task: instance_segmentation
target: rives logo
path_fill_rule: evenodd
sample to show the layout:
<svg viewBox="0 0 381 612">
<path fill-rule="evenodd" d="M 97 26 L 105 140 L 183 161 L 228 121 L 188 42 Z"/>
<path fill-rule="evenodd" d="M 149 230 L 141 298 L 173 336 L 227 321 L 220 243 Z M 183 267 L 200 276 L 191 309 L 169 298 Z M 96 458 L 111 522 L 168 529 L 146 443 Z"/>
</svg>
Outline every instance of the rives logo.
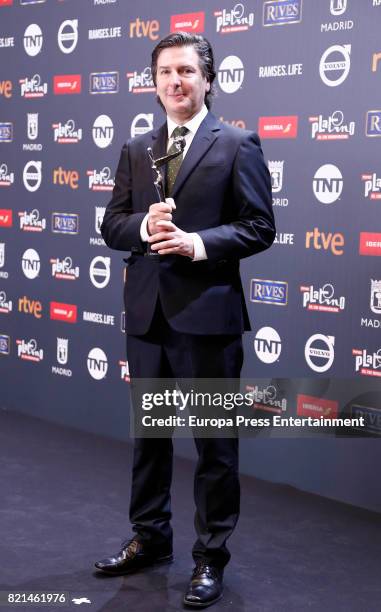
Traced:
<svg viewBox="0 0 381 612">
<path fill-rule="evenodd" d="M 0 125 L 0 143 L 9 143 L 13 141 L 13 123 L 9 122 L 1 122 Z"/>
<path fill-rule="evenodd" d="M 119 89 L 119 72 L 115 71 L 111 72 L 99 72 L 90 74 L 90 94 L 109 94 L 118 93 Z"/>
<path fill-rule="evenodd" d="M 280 25 L 300 23 L 302 19 L 302 0 L 265 0 L 263 7 L 263 26 L 267 27 Z"/>
<path fill-rule="evenodd" d="M 250 301 L 260 303 L 280 305 L 284 306 L 287 305 L 288 293 L 288 283 L 283 281 L 278 281 L 258 279 L 251 279 L 250 290 Z"/>
<path fill-rule="evenodd" d="M 73 235 L 78 234 L 79 230 L 79 219 L 78 214 L 54 212 L 52 215 L 52 232 L 55 233 L 71 234 Z"/>
<path fill-rule="evenodd" d="M 366 136 L 371 137 L 381 137 L 381 110 L 371 110 L 367 112 L 366 119 Z"/>
<path fill-rule="evenodd" d="M 2 334 L 0 334 L 0 355 L 9 355 L 10 351 L 10 337 L 6 335 Z"/>
</svg>

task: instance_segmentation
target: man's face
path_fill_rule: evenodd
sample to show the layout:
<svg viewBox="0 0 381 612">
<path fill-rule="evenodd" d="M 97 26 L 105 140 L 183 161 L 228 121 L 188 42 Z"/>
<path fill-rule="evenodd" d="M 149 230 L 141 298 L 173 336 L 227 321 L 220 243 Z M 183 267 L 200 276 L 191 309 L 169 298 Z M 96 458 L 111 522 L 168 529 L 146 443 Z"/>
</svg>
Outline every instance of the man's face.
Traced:
<svg viewBox="0 0 381 612">
<path fill-rule="evenodd" d="M 165 49 L 158 55 L 156 79 L 156 92 L 167 113 L 172 120 L 179 124 L 185 123 L 201 110 L 206 92 L 210 91 L 210 84 L 202 74 L 199 65 L 199 57 L 193 46 L 184 46 Z"/>
</svg>

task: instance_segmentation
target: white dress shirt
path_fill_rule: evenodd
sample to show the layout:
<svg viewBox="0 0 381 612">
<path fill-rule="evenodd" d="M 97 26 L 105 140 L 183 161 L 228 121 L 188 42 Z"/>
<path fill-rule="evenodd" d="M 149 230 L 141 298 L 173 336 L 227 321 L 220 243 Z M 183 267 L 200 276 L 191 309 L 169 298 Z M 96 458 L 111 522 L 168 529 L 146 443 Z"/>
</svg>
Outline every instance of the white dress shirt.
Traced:
<svg viewBox="0 0 381 612">
<path fill-rule="evenodd" d="M 200 125 L 206 116 L 208 112 L 207 108 L 204 104 L 200 111 L 189 121 L 182 125 L 190 131 L 184 136 L 186 144 L 183 153 L 183 160 Z M 193 261 L 198 261 L 207 259 L 207 256 L 203 241 L 197 233 L 189 233 L 193 240 L 194 250 L 194 254 Z M 169 136 L 167 146 L 167 152 L 173 143 L 172 135 L 174 130 L 178 125 L 167 115 L 167 127 Z M 149 236 L 147 228 L 148 214 L 147 214 L 142 222 L 140 230 L 140 235 L 143 242 L 147 242 Z"/>
</svg>

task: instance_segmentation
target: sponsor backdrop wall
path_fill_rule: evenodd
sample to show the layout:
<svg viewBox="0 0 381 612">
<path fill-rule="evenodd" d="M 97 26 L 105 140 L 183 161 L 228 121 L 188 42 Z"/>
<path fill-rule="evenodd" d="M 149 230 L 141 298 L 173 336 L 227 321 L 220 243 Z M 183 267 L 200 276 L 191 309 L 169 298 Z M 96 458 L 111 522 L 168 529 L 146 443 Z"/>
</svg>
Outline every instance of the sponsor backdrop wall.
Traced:
<svg viewBox="0 0 381 612">
<path fill-rule="evenodd" d="M 306 430 L 274 439 L 274 432 L 257 431 L 256 439 L 242 441 L 242 470 L 378 509 L 381 501 L 364 476 L 378 458 L 381 429 L 380 377 L 381 373 L 381 153 L 381 46 L 379 41 L 381 0 L 254 0 L 236 3 L 227 1 L 129 2 L 118 0 L 0 0 L 0 345 L 1 407 L 120 437 L 127 437 L 129 376 L 125 350 L 122 292 L 126 254 L 108 250 L 98 229 L 113 187 L 115 169 L 123 142 L 160 125 L 164 117 L 156 101 L 149 65 L 151 49 L 161 37 L 176 29 L 204 33 L 213 45 L 218 73 L 213 111 L 222 121 L 259 132 L 272 177 L 274 209 L 279 233 L 271 250 L 242 262 L 243 282 L 253 328 L 245 337 L 246 353 L 243 375 L 258 379 L 252 385 L 257 414 L 291 416 L 363 416 L 364 427 L 345 430 L 327 428 L 325 437 Z M 187 454 L 189 441 L 181 440 L 177 451 Z"/>
</svg>

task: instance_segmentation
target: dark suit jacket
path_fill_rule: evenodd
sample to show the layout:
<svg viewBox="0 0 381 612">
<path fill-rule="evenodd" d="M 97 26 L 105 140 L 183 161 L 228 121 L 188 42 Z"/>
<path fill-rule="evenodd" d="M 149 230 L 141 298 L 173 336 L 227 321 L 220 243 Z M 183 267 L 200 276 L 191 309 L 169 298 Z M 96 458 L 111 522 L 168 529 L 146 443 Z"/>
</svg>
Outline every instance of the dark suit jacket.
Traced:
<svg viewBox="0 0 381 612">
<path fill-rule="evenodd" d="M 158 200 L 146 147 L 152 146 L 155 158 L 167 153 L 167 123 L 159 128 L 130 141 L 123 147 L 116 175 L 113 196 L 106 210 L 101 230 L 105 242 L 111 248 L 130 252 L 125 287 L 126 329 L 128 334 L 141 335 L 147 332 L 151 322 L 158 296 L 168 323 L 177 331 L 194 334 L 239 334 L 250 327 L 239 272 L 239 260 L 262 251 L 272 245 L 275 235 L 270 176 L 264 161 L 259 139 L 255 133 L 224 125 L 209 112 L 198 129 L 179 171 L 172 194 L 176 204 L 172 222 L 185 231 L 198 233 L 203 240 L 208 260 L 195 262 L 184 256 L 173 255 L 144 257 L 145 246 L 140 237 L 141 223 L 151 204 Z"/>
</svg>

